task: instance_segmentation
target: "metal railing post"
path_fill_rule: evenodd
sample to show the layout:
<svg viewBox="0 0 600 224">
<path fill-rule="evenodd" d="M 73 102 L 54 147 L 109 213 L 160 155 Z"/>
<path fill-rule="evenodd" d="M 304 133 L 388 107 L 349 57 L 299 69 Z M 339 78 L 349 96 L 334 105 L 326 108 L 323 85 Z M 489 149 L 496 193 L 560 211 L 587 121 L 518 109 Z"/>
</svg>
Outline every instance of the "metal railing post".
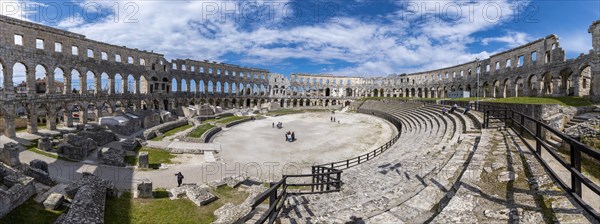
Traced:
<svg viewBox="0 0 600 224">
<path fill-rule="evenodd" d="M 581 172 L 581 151 L 577 148 L 578 147 L 571 142 L 570 141 L 569 147 L 570 145 L 570 166 L 579 172 Z M 580 197 L 582 196 L 582 189 L 581 182 L 575 174 L 576 173 L 571 172 L 571 190 Z"/>
<path fill-rule="evenodd" d="M 536 153 L 539 155 L 541 155 L 541 125 L 540 121 L 536 121 L 536 130 L 535 135 L 536 133 Z"/>
<path fill-rule="evenodd" d="M 524 129 L 525 117 L 523 114 L 520 114 L 520 125 L 521 123 L 520 131 L 520 135 L 523 136 Z"/>
<path fill-rule="evenodd" d="M 270 192 L 269 201 L 269 208 L 273 207 L 277 200 L 277 189 L 275 189 L 274 192 Z M 273 223 L 275 220 L 276 216 L 274 215 L 272 215 L 276 213 L 273 213 L 273 214 L 269 214 L 269 223 Z M 272 188 L 274 185 L 275 187 L 275 183 L 271 182 L 269 184 L 269 188 Z M 285 180 L 284 178 L 284 182 L 285 184 Z"/>
</svg>

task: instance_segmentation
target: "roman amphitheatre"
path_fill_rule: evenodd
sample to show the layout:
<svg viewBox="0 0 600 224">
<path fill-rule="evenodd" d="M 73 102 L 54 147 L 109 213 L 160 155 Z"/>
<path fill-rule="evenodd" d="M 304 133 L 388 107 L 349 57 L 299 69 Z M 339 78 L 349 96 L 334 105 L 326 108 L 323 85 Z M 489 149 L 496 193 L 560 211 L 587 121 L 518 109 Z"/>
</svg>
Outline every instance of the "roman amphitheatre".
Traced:
<svg viewBox="0 0 600 224">
<path fill-rule="evenodd" d="M 0 172 L 0 223 L 505 223 L 596 223 L 600 222 L 600 62 L 600 21 L 591 23 L 588 31 L 592 38 L 590 52 L 568 59 L 556 35 L 548 35 L 526 44 L 488 57 L 449 67 L 415 73 L 375 77 L 364 77 L 317 74 L 275 74 L 266 69 L 208 61 L 176 59 L 168 61 L 162 54 L 95 41 L 76 33 L 2 16 L 0 20 L 1 127 Z M 20 76 L 27 77 L 23 84 L 13 81 Z"/>
</svg>

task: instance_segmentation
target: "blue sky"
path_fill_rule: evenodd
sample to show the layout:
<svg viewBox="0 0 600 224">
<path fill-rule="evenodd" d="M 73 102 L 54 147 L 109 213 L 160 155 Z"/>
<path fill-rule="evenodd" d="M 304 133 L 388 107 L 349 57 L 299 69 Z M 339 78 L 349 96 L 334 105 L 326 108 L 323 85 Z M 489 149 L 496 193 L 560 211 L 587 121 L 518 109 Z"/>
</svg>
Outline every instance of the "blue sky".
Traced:
<svg viewBox="0 0 600 224">
<path fill-rule="evenodd" d="M 477 57 L 484 58 L 492 54 L 553 34 L 559 35 L 561 45 L 567 52 L 567 57 L 572 58 L 591 49 L 591 37 L 587 32 L 589 25 L 600 18 L 600 0 L 580 1 L 438 1 L 338 0 L 324 1 L 297 0 L 257 1 L 182 1 L 153 0 L 135 1 L 12 1 L 0 0 L 3 14 L 83 34 L 89 38 L 110 43 L 162 53 L 169 59 L 177 58 L 202 60 L 206 59 L 245 66 L 265 68 L 273 72 L 288 75 L 292 73 L 325 73 L 354 76 L 381 76 L 434 69 L 470 61 Z"/>
</svg>

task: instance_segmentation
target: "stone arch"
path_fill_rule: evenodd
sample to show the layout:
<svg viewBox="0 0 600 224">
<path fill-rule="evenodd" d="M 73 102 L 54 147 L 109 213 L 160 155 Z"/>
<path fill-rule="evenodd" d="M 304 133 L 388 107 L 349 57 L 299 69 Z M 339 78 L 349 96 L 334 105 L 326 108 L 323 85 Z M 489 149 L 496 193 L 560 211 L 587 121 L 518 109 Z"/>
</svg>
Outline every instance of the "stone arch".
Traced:
<svg viewBox="0 0 600 224">
<path fill-rule="evenodd" d="M 199 89 L 201 93 L 206 93 L 206 88 L 205 90 L 206 82 L 205 84 L 204 80 L 200 80 L 198 84 L 199 85 Z"/>
<path fill-rule="evenodd" d="M 80 72 L 76 69 L 72 69 L 70 74 L 71 86 L 69 91 L 72 93 L 81 93 L 82 91 L 82 84 L 83 86 L 82 80 L 82 76 Z"/>
<path fill-rule="evenodd" d="M 9 81 L 12 82 L 13 86 L 17 86 L 16 91 L 18 93 L 24 94 L 27 93 L 26 81 L 27 79 L 27 74 L 30 68 L 25 64 L 20 62 L 17 62 L 13 65 L 12 70 L 12 80 Z M 8 81 L 7 84 L 9 83 Z"/>
<path fill-rule="evenodd" d="M 592 81 L 592 77 L 591 66 L 586 64 L 579 69 L 579 79 L 578 81 L 579 85 L 575 86 L 576 90 L 579 93 L 576 95 L 583 96 L 591 95 L 592 87 L 593 86 Z"/>
<path fill-rule="evenodd" d="M 520 77 L 518 77 L 515 79 L 514 92 L 515 97 L 519 97 L 523 96 L 523 87 L 524 89 L 523 79 Z"/>
<path fill-rule="evenodd" d="M 223 85 L 223 92 L 227 94 L 231 93 L 230 92 L 229 82 L 228 84 L 228 82 L 224 82 Z"/>
<path fill-rule="evenodd" d="M 527 84 L 525 89 L 523 89 L 528 91 L 530 96 L 537 96 L 539 89 L 538 81 L 537 80 L 536 75 L 532 74 L 527 77 Z"/>
<path fill-rule="evenodd" d="M 496 98 L 500 96 L 500 82 L 498 80 L 494 80 L 492 84 L 492 97 Z"/>
<path fill-rule="evenodd" d="M 502 97 L 504 98 L 512 96 L 511 91 L 511 86 L 510 79 L 507 78 L 503 81 L 502 86 Z"/>
<path fill-rule="evenodd" d="M 544 95 L 552 95 L 555 87 L 553 82 L 553 78 L 551 73 L 549 72 L 545 72 L 541 77 L 541 83 L 540 81 L 542 93 Z"/>
</svg>

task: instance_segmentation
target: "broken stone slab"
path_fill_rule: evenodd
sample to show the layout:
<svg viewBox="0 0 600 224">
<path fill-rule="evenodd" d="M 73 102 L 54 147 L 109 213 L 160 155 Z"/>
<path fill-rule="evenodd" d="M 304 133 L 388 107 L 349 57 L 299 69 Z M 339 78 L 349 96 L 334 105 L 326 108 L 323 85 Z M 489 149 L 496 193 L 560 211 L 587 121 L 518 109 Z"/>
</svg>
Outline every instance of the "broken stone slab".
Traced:
<svg viewBox="0 0 600 224">
<path fill-rule="evenodd" d="M 511 208 L 513 209 L 505 208 L 507 209 L 502 209 L 494 211 L 492 210 L 485 210 L 484 212 L 484 216 L 485 216 L 492 219 L 501 220 L 508 220 L 512 217 L 510 217 L 511 213 L 517 217 L 518 217 L 523 213 L 523 209 L 521 208 Z"/>
<path fill-rule="evenodd" d="M 500 173 L 497 178 L 499 182 L 505 182 L 514 181 L 518 176 L 515 172 L 509 171 L 504 171 Z"/>
<path fill-rule="evenodd" d="M 44 207 L 47 209 L 55 210 L 58 209 L 64 200 L 64 195 L 57 193 L 51 193 L 43 203 Z"/>
<path fill-rule="evenodd" d="M 501 163 L 495 162 L 497 163 L 492 163 L 492 165 L 491 166 L 493 170 L 496 170 L 506 167 L 506 164 L 502 163 Z"/>
<path fill-rule="evenodd" d="M 169 195 L 171 200 L 180 199 L 178 198 L 183 198 L 184 195 L 198 206 L 206 205 L 218 199 L 217 197 L 208 191 L 209 186 L 204 185 L 202 186 L 187 184 L 169 190 Z"/>
<path fill-rule="evenodd" d="M 152 185 L 152 181 L 148 180 L 150 179 L 144 179 L 146 180 L 142 180 L 137 186 L 137 191 L 136 198 L 153 198 Z"/>
<path fill-rule="evenodd" d="M 29 165 L 33 168 L 35 168 L 43 171 L 47 173 L 48 173 L 48 163 L 44 161 L 37 159 L 33 159 L 35 160 L 30 161 Z"/>
</svg>

